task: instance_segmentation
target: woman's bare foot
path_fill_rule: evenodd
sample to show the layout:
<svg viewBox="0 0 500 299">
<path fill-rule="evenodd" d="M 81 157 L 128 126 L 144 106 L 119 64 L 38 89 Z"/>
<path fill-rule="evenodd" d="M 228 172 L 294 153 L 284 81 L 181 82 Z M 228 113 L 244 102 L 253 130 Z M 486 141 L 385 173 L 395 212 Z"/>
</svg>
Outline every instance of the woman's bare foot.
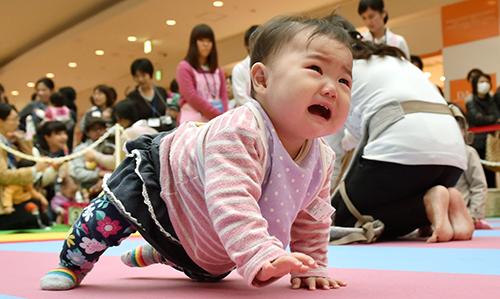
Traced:
<svg viewBox="0 0 500 299">
<path fill-rule="evenodd" d="M 450 198 L 450 202 L 448 210 L 449 219 L 453 229 L 454 233 L 453 240 L 471 240 L 474 230 L 474 223 L 472 218 L 469 214 L 465 205 L 465 203 L 461 194 L 458 190 L 454 188 L 449 189 Z"/>
<path fill-rule="evenodd" d="M 448 189 L 443 186 L 435 186 L 427 191 L 427 192 L 424 196 L 424 204 L 428 219 L 431 223 L 433 230 L 433 234 L 427 239 L 427 243 L 444 242 L 450 241 L 453 237 L 454 232 L 448 216 L 449 196 Z"/>
</svg>

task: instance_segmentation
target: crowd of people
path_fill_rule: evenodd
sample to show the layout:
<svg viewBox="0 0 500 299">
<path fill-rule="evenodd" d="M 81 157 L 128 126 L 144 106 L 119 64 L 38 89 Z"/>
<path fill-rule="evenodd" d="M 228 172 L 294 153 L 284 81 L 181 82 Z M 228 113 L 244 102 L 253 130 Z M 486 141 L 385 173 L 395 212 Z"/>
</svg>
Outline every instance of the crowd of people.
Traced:
<svg viewBox="0 0 500 299">
<path fill-rule="evenodd" d="M 326 256 L 331 227 L 355 227 L 358 222 L 377 220 L 384 224 L 381 238 L 399 238 L 417 230 L 431 243 L 471 239 L 474 228 L 488 228 L 484 212 L 486 188 L 494 186 L 494 178 L 480 166 L 480 159 L 485 157 L 486 133 L 470 136 L 467 128 L 500 123 L 500 92 L 492 92 L 491 76 L 475 68 L 468 76 L 473 93 L 466 103 L 466 112 L 448 104 L 442 94 L 422 73 L 422 61 L 411 54 L 405 39 L 386 28 L 388 14 L 382 0 L 360 0 L 358 12 L 369 31 L 361 35 L 349 21 L 335 14 L 321 19 L 289 17 L 275 18 L 261 26 L 251 26 L 245 34 L 244 43 L 249 55 L 233 68 L 231 87 L 218 61 L 215 33 L 207 24 L 193 26 L 186 56 L 177 66 L 176 75 L 168 90 L 153 83 L 153 63 L 145 58 L 134 59 L 129 70 L 137 86 L 120 101 L 113 87 L 101 83 L 94 88 L 91 98 L 92 107 L 84 113 L 78 114 L 74 89 L 65 86 L 56 91 L 54 82 L 46 77 L 35 83 L 36 94 L 31 102 L 19 112 L 2 94 L 0 106 L 0 143 L 36 157 L 61 157 L 87 148 L 101 138 L 113 124 L 118 123 L 124 128 L 125 149 L 118 148 L 108 139 L 83 155 L 63 164 L 26 161 L 4 150 L 0 150 L 0 219 L 0 229 L 38 227 L 65 219 L 66 207 L 74 202 L 88 202 L 88 206 L 74 224 L 69 236 L 73 241 L 64 243 L 59 267 L 42 278 L 42 289 L 57 290 L 77 287 L 107 247 L 117 245 L 137 229 L 148 243 L 122 256 L 124 263 L 133 267 L 166 262 L 195 280 L 219 281 L 236 268 L 250 285 L 263 286 L 288 273 L 293 273 L 292 288 L 337 288 L 345 285 L 343 281 L 328 278 Z M 354 154 L 344 175 L 338 181 L 338 162 L 352 149 Z M 76 143 L 75 130 L 77 125 L 84 134 Z M 116 151 L 125 159 L 116 166 Z M 318 137 L 329 136 L 330 147 Z M 352 212 L 352 206 L 359 211 L 363 219 Z M 291 252 L 284 250 L 289 243 Z"/>
</svg>

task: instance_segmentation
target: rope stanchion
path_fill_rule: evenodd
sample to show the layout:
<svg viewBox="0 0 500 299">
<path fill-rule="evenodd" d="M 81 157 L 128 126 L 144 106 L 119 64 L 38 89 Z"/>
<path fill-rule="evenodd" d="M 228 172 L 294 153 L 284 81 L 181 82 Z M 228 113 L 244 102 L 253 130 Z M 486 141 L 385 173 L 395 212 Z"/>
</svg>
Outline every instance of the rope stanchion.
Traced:
<svg viewBox="0 0 500 299">
<path fill-rule="evenodd" d="M 121 160 L 121 151 L 122 147 L 121 140 L 124 129 L 118 124 L 116 124 L 115 127 L 115 150 L 114 154 L 115 158 L 115 169 L 120 164 Z"/>
<path fill-rule="evenodd" d="M 7 146 L 0 142 L 0 148 L 11 154 L 23 159 L 36 162 L 44 162 L 48 163 L 61 164 L 68 161 L 78 158 L 82 156 L 87 152 L 92 149 L 94 149 L 107 139 L 111 134 L 115 133 L 115 153 L 121 149 L 120 145 L 121 141 L 119 138 L 117 142 L 116 136 L 120 137 L 123 132 L 123 128 L 117 124 L 112 127 L 107 129 L 106 133 L 93 143 L 86 148 L 82 150 L 63 157 L 52 158 L 46 157 L 37 157 L 30 155 L 24 153 L 14 149 Z M 116 161 L 119 162 L 119 160 Z"/>
</svg>

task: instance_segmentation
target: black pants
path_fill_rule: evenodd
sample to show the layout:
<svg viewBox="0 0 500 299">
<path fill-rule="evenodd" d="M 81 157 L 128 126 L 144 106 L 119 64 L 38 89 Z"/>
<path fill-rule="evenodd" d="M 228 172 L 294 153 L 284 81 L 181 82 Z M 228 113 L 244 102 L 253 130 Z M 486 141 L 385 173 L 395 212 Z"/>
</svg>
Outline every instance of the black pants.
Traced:
<svg viewBox="0 0 500 299">
<path fill-rule="evenodd" d="M 431 188 L 438 185 L 454 187 L 463 171 L 457 167 L 438 165 L 408 165 L 364 159 L 358 156 L 345 180 L 347 193 L 353 204 L 362 215 L 369 215 L 384 222 L 385 228 L 382 238 L 395 238 L 406 234 L 419 227 L 430 224 L 425 211 L 423 200 L 424 194 Z M 332 197 L 332 205 L 337 209 L 334 218 L 334 224 L 338 226 L 353 227 L 357 220 L 348 210 L 338 192 Z"/>
</svg>

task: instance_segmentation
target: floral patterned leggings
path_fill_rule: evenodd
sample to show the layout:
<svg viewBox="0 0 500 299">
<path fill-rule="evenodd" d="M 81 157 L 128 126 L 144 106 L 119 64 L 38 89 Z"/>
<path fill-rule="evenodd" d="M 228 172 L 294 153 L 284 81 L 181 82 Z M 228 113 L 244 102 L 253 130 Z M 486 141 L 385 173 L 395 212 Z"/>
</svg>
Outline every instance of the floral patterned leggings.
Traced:
<svg viewBox="0 0 500 299">
<path fill-rule="evenodd" d="M 112 203 L 108 199 L 105 194 L 93 200 L 90 205 L 85 208 L 79 218 L 74 224 L 69 232 L 60 255 L 60 265 L 71 270 L 81 278 L 93 268 L 93 266 L 108 247 L 117 246 L 125 239 L 136 230 L 132 224 L 124 217 L 120 213 Z"/>
</svg>

